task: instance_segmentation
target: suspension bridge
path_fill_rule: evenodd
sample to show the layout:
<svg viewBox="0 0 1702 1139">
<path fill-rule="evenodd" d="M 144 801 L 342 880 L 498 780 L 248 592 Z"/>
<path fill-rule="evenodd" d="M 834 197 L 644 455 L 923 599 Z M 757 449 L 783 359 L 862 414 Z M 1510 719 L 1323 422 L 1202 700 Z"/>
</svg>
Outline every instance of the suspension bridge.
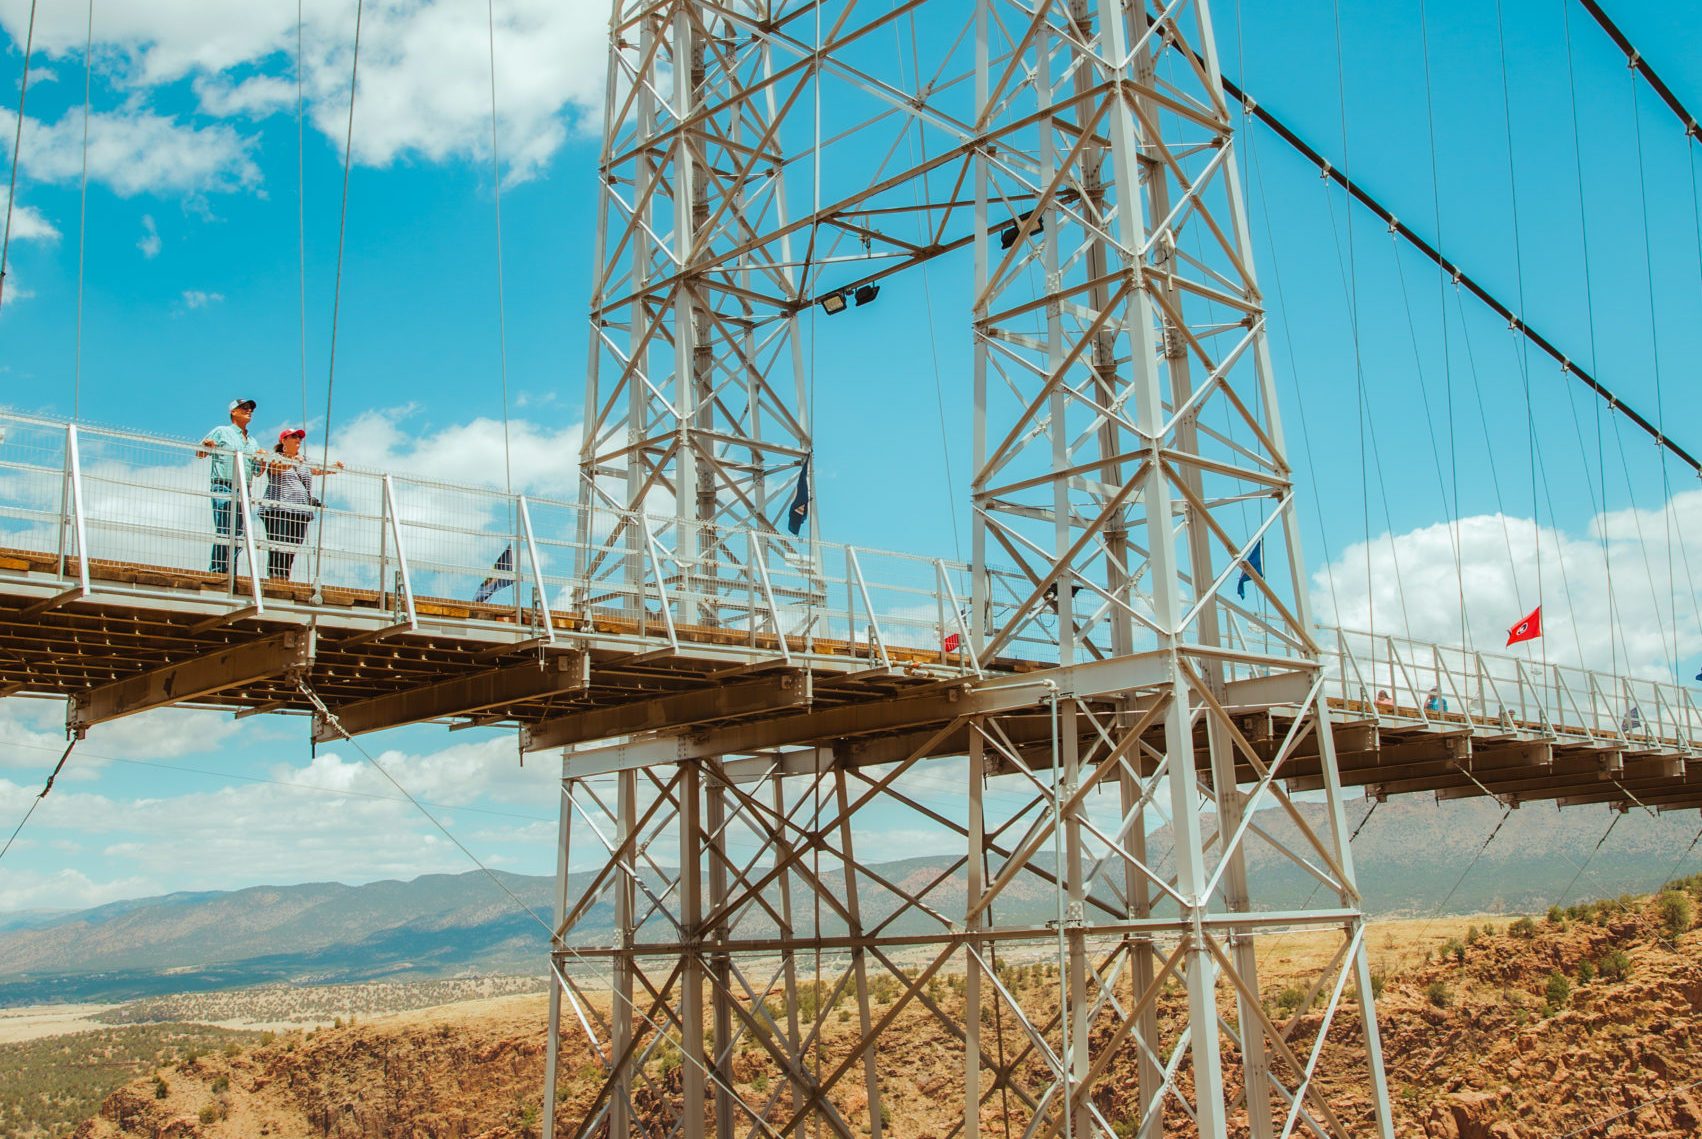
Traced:
<svg viewBox="0 0 1702 1139">
<path fill-rule="evenodd" d="M 615 1138 L 905 1134 L 880 1107 L 892 1078 L 883 1057 L 903 1010 L 920 1010 L 954 1040 L 955 1136 L 1394 1135 L 1344 803 L 1347 790 L 1672 811 L 1702 807 L 1702 712 L 1691 689 L 1666 681 L 1315 623 L 1239 154 L 1241 119 L 1258 119 L 1679 466 L 1696 460 L 1626 400 L 1222 75 L 1209 5 L 907 1 L 878 11 L 835 0 L 728 6 L 619 0 L 613 8 L 580 496 L 567 502 L 376 471 L 339 471 L 293 581 L 264 576 L 268 542 L 250 486 L 209 490 L 197 442 L 0 412 L 0 694 L 63 697 L 70 734 L 166 705 L 312 715 L 320 743 L 412 723 L 518 727 L 521 753 L 563 752 L 546 1117 L 569 1134 Z M 813 435 L 802 324 L 869 303 L 891 277 L 959 253 L 974 265 L 960 326 L 974 345 L 970 559 L 825 542 L 811 511 Z M 1258 985 L 1260 940 L 1297 930 L 1334 939 L 1300 1013 L 1276 1019 Z M 896 823 L 951 837 L 959 852 L 928 881 L 890 880 L 867 840 Z M 555 1112 L 563 1034 L 581 1036 L 598 1062 L 599 1091 L 576 1119 Z M 1055 961 L 1060 985 L 1043 1009 L 1005 985 L 999 959 Z M 1267 906 L 1272 865 L 1302 871 L 1323 901 Z M 1694 136 L 1697 125 L 1596 5 L 1584 3 Z M 856 1018 L 856 1042 L 834 1053 L 822 1041 L 836 1007 Z M 239 534 L 212 537 L 213 499 L 228 498 Z M 1012 903 L 1027 888 L 1056 899 L 1049 920 Z M 929 981 L 960 975 L 962 1003 L 938 1001 Z M 235 550 L 219 573 L 201 569 L 220 540 Z M 590 885 L 570 890 L 569 869 L 590 862 Z M 734 1069 L 755 1054 L 760 1085 Z"/>
</svg>

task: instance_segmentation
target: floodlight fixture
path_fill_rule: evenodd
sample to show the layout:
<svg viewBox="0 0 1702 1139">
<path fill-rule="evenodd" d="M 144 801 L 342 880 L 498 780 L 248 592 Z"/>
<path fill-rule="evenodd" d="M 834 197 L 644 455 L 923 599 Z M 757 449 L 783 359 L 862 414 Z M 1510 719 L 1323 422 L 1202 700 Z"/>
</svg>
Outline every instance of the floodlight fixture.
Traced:
<svg viewBox="0 0 1702 1139">
<path fill-rule="evenodd" d="M 866 283 L 856 288 L 854 295 L 855 305 L 861 306 L 871 302 L 877 297 L 880 291 L 880 285 L 872 283 Z"/>
<path fill-rule="evenodd" d="M 818 302 L 823 311 L 828 315 L 836 315 L 846 309 L 847 305 L 846 295 L 842 289 L 822 296 Z"/>
</svg>

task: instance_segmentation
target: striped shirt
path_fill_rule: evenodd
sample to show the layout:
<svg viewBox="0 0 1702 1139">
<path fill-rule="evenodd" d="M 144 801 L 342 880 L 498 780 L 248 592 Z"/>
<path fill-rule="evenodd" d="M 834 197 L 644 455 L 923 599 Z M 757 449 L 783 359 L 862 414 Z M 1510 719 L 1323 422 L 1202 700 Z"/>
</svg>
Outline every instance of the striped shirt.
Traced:
<svg viewBox="0 0 1702 1139">
<path fill-rule="evenodd" d="M 306 462 L 299 459 L 292 460 L 282 455 L 275 455 L 272 460 L 273 466 L 269 471 L 263 499 L 273 502 L 306 508 L 312 505 L 311 484 L 311 468 Z"/>
</svg>

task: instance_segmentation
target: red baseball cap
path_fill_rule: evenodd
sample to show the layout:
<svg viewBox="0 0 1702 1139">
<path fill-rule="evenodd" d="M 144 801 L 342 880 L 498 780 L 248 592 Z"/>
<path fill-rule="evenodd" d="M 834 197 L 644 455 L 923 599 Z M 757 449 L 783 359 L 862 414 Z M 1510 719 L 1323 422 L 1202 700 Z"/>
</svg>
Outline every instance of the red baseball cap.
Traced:
<svg viewBox="0 0 1702 1139">
<path fill-rule="evenodd" d="M 304 438 L 306 434 L 305 429 L 289 429 L 287 428 L 279 432 L 278 441 L 281 442 L 287 438 L 293 437 L 298 438 Z"/>
</svg>

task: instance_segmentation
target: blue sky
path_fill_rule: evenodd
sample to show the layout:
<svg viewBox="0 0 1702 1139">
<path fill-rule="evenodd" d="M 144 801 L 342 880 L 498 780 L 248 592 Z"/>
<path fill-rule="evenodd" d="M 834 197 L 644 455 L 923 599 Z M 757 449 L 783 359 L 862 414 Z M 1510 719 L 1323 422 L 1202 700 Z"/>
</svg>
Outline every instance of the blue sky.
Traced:
<svg viewBox="0 0 1702 1139">
<path fill-rule="evenodd" d="M 1437 275 L 1269 134 L 1244 131 L 1242 158 L 1320 616 L 1458 640 L 1458 580 L 1469 576 L 1468 633 L 1485 646 L 1536 601 L 1535 551 L 1543 551 L 1549 654 L 1689 678 L 1702 651 L 1702 621 L 1679 533 L 1702 529 L 1702 493 L 1636 432 L 1618 433 L 1579 389 L 1469 298 L 1458 303 Z M 1695 362 L 1702 354 L 1702 294 L 1692 145 L 1584 12 L 1569 0 L 1503 0 L 1506 72 L 1494 4 L 1429 2 L 1429 84 L 1416 0 L 1304 5 L 1221 1 L 1215 10 L 1225 71 L 1423 233 L 1693 451 L 1702 451 Z M 302 419 L 293 5 L 101 0 L 96 12 L 79 411 L 91 421 L 197 437 L 236 394 L 259 398 L 262 429 Z M 333 434 L 351 459 L 474 476 L 491 469 L 491 423 L 502 417 L 485 4 L 396 0 L 367 10 L 348 213 Z M 81 904 L 142 892 L 327 877 L 355 880 L 461 868 L 463 862 L 395 804 L 351 796 L 389 792 L 352 754 L 308 760 L 303 723 L 170 712 L 101 730 L 0 873 L 0 909 Z M 582 0 L 506 0 L 495 7 L 509 384 L 525 486 L 544 494 L 571 489 L 582 400 L 605 12 Z M 967 547 L 969 343 L 958 292 L 967 265 L 891 280 L 875 307 L 814 323 L 818 503 L 824 538 L 946 555 L 954 527 Z M 68 2 L 41 5 L 0 341 L 0 402 L 17 409 L 64 415 L 73 410 L 85 7 Z M 554 810 L 547 760 L 519 769 L 507 738 L 421 729 L 381 737 L 413 789 L 438 802 L 499 814 L 455 814 L 456 832 L 512 869 L 548 870 Z M 304 169 L 308 423 L 322 431 L 353 3 L 307 4 Z M 1612 13 L 1688 106 L 1702 107 L 1702 28 L 1678 5 L 1621 0 Z M 0 807 L 21 806 L 56 752 L 56 705 L 0 701 Z M 28 0 L 1 0 L 0 131 L 10 145 Z M 1582 153 L 1576 160 L 1563 12 L 1569 12 Z M 1363 384 L 1377 446 L 1361 451 L 1357 406 Z M 276 781 L 264 784 L 141 765 L 142 761 Z M 1529 421 L 1542 464 L 1533 501 Z M 1438 162 L 1431 162 L 1427 105 L 1433 107 Z"/>
</svg>

